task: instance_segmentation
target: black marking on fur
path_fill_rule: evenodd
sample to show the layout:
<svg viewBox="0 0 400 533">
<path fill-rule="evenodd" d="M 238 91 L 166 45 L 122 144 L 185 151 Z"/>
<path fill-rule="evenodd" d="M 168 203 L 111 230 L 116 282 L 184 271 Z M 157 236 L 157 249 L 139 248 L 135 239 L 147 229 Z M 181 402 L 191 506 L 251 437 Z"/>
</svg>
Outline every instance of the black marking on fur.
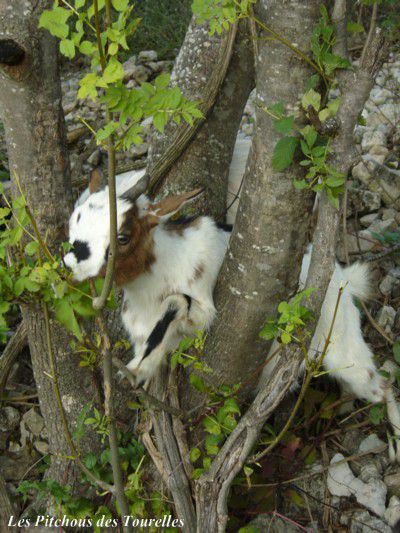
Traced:
<svg viewBox="0 0 400 533">
<path fill-rule="evenodd" d="M 176 230 L 183 229 L 184 229 L 192 224 L 195 220 L 199 218 L 199 215 L 190 216 L 186 215 L 182 215 L 175 219 L 171 218 L 166 221 L 164 225 L 166 229 Z"/>
<path fill-rule="evenodd" d="M 183 294 L 183 295 L 185 298 L 188 304 L 188 311 L 190 311 L 191 306 L 192 302 L 192 298 L 188 295 L 187 294 Z"/>
<path fill-rule="evenodd" d="M 232 232 L 233 228 L 233 225 L 231 224 L 220 223 L 216 223 L 217 227 L 222 230 L 226 232 Z"/>
<path fill-rule="evenodd" d="M 81 217 L 81 213 L 78 213 L 77 220 L 76 222 L 78 223 Z"/>
<path fill-rule="evenodd" d="M 90 254 L 90 251 L 88 243 L 83 241 L 77 240 L 75 240 L 72 244 L 72 249 L 71 251 L 75 256 L 78 262 L 82 261 L 89 258 Z"/>
<path fill-rule="evenodd" d="M 175 308 L 169 308 L 161 319 L 157 323 L 153 329 L 147 341 L 147 345 L 145 353 L 143 359 L 147 357 L 162 341 L 170 324 L 175 318 L 177 314 L 178 310 Z"/>
</svg>

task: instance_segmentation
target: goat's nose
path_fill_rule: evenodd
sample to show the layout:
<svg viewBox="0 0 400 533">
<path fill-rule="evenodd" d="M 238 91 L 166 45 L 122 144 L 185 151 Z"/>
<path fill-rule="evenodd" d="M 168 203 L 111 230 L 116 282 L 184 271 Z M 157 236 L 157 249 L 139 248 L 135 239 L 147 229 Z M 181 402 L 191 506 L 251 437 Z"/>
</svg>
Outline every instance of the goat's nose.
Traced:
<svg viewBox="0 0 400 533">
<path fill-rule="evenodd" d="M 75 256 L 73 253 L 69 252 L 64 256 L 62 261 L 67 268 L 71 269 L 76 265 L 77 261 Z"/>
</svg>

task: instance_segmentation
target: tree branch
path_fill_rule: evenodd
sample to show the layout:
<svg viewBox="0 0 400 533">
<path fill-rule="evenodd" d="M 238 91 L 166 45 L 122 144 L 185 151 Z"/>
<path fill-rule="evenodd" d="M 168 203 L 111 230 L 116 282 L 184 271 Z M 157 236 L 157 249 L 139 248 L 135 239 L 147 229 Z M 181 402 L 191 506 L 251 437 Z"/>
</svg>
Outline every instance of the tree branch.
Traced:
<svg viewBox="0 0 400 533">
<path fill-rule="evenodd" d="M 283 398 L 293 382 L 297 379 L 298 371 L 303 355 L 300 347 L 288 345 L 284 349 L 271 380 L 258 393 L 253 403 L 228 438 L 207 472 L 201 476 L 196 486 L 198 531 L 224 532 L 227 520 L 227 501 L 231 484 L 244 465 L 247 457 L 254 446 L 264 423 Z M 379 29 L 371 41 L 368 51 L 357 72 L 347 71 L 340 81 L 341 95 L 341 104 L 338 112 L 341 128 L 333 143 L 335 168 L 347 175 L 354 160 L 354 149 L 353 132 L 359 114 L 362 110 L 372 87 L 375 74 L 383 62 L 387 48 Z M 319 215 L 313 239 L 313 251 L 306 286 L 317 288 L 310 300 L 310 309 L 315 317 L 313 326 L 316 326 L 326 291 L 334 270 L 337 233 L 340 219 L 340 211 L 334 209 L 328 201 L 326 195 L 322 193 L 319 208 Z"/>
</svg>

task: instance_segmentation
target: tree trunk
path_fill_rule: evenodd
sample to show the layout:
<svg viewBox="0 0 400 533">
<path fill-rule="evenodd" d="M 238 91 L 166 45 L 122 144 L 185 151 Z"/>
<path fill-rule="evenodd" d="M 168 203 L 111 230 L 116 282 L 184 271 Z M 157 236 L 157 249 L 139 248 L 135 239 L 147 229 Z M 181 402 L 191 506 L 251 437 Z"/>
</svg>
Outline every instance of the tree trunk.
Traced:
<svg viewBox="0 0 400 533">
<path fill-rule="evenodd" d="M 272 118 L 262 109 L 282 101 L 289 114 L 298 107 L 299 99 L 312 72 L 311 68 L 285 45 L 270 39 L 267 32 L 262 31 L 259 36 L 256 63 L 257 104 L 256 109 L 256 128 L 242 188 L 242 193 L 235 227 L 216 288 L 215 299 L 218 311 L 217 321 L 211 331 L 205 351 L 214 370 L 211 379 L 217 383 L 236 383 L 245 380 L 260 364 L 267 352 L 266 343 L 259 340 L 259 333 L 266 317 L 274 317 L 278 303 L 296 289 L 306 241 L 313 196 L 309 192 L 295 190 L 292 182 L 298 172 L 298 166 L 283 172 L 276 172 L 271 165 L 274 146 L 281 136 L 272 126 Z M 267 26 L 307 53 L 310 48 L 310 36 L 319 14 L 319 1 L 302 2 L 298 0 L 275 1 L 260 1 L 258 17 Z"/>
<path fill-rule="evenodd" d="M 5 129 L 11 171 L 17 173 L 40 232 L 55 251 L 59 246 L 72 205 L 68 155 L 66 149 L 65 125 L 61 104 L 61 92 L 58 68 L 57 41 L 46 31 L 38 29 L 38 19 L 42 10 L 52 6 L 51 0 L 16 0 L 10 4 L 3 1 L 0 6 L 0 77 L 1 83 L 0 110 Z M 25 307 L 22 312 L 26 326 L 41 409 L 46 425 L 52 457 L 52 462 L 48 476 L 62 483 L 73 483 L 77 478 L 73 462 L 67 458 L 71 452 L 67 445 L 60 416 L 55 398 L 52 380 L 47 376 L 50 371 L 44 319 L 40 310 Z M 77 362 L 69 347 L 70 335 L 51 319 L 51 331 L 61 396 L 71 431 L 80 411 L 94 396 L 90 373 L 78 368 Z"/>
<path fill-rule="evenodd" d="M 231 52 L 226 43 L 230 35 L 227 31 L 221 36 L 208 36 L 208 25 L 199 25 L 192 21 L 175 65 L 172 77 L 173 83 L 178 84 L 187 98 L 203 102 L 207 99 L 212 107 L 208 114 L 207 119 L 200 127 L 194 139 L 162 180 L 163 192 L 174 192 L 204 186 L 205 192 L 196 202 L 193 209 L 197 213 L 211 215 L 222 222 L 225 217 L 228 172 L 237 133 L 245 104 L 254 85 L 254 65 L 252 44 L 249 36 L 247 20 L 240 23 Z M 166 150 L 174 138 L 171 132 L 176 131 L 176 127 L 170 126 L 164 135 L 157 135 L 153 140 L 150 151 L 149 166 L 150 172 L 159 158 Z M 230 61 L 223 70 L 225 63 L 221 58 L 222 53 L 231 54 Z M 211 93 L 218 85 L 219 91 L 217 96 L 211 97 Z"/>
</svg>

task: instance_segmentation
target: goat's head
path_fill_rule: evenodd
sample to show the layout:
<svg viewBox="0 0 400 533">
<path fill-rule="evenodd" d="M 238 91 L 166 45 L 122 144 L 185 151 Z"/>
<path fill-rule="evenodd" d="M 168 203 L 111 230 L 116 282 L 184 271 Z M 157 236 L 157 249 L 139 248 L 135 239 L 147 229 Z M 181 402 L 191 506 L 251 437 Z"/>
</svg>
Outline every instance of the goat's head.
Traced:
<svg viewBox="0 0 400 533">
<path fill-rule="evenodd" d="M 144 194 L 148 185 L 148 178 L 146 174 L 130 188 L 117 197 L 117 247 L 115 271 L 115 280 L 117 285 L 122 285 L 134 279 L 142 273 L 150 270 L 155 258 L 153 232 L 158 225 L 168 219 L 186 203 L 195 197 L 203 191 L 199 189 L 177 196 L 170 196 L 157 203 L 152 203 Z M 108 187 L 101 189 L 98 177 L 95 173 L 91 180 L 89 188 L 89 195 L 84 202 L 76 206 L 69 222 L 69 238 L 72 248 L 64 258 L 65 265 L 73 271 L 75 279 L 79 281 L 100 275 L 104 275 L 109 247 L 110 237 Z"/>
</svg>

